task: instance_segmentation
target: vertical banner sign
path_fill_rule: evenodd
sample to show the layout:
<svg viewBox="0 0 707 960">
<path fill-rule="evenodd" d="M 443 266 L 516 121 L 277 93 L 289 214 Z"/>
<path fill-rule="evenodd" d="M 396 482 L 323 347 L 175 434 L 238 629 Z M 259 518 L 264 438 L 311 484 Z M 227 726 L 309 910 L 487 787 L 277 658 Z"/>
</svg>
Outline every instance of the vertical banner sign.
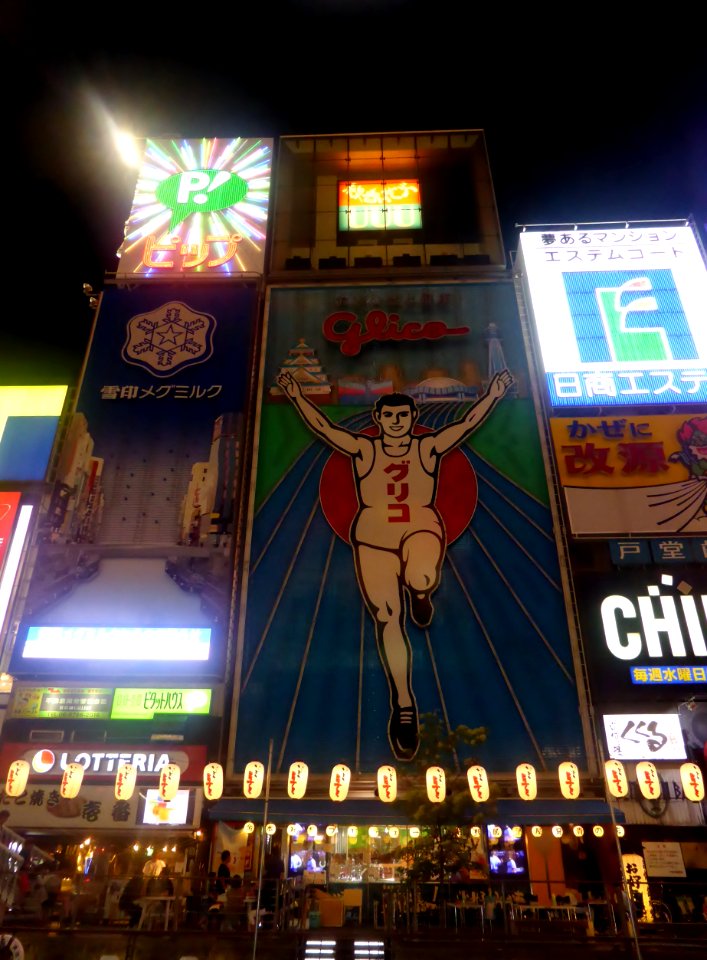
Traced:
<svg viewBox="0 0 707 960">
<path fill-rule="evenodd" d="M 273 289 L 264 337 L 246 608 L 240 627 L 242 659 L 237 668 L 237 737 L 230 750 L 234 772 L 274 743 L 274 770 L 284 774 L 293 760 L 307 760 L 313 773 L 326 773 L 338 762 L 370 770 L 415 756 L 424 715 L 437 712 L 451 723 L 487 727 L 488 738 L 478 751 L 489 769 L 507 769 L 525 758 L 545 769 L 559 753 L 584 758 L 574 675 L 544 473 L 514 291 L 510 283 Z"/>
<path fill-rule="evenodd" d="M 690 226 L 634 227 L 617 226 L 603 229 L 527 231 L 521 232 L 519 262 L 540 347 L 552 407 L 657 404 L 694 404 L 707 400 L 707 328 L 704 305 L 707 300 L 707 270 L 693 231 Z"/>
<path fill-rule="evenodd" d="M 6 554 L 10 542 L 15 519 L 19 505 L 21 496 L 19 492 L 0 492 L 0 574 L 2 571 Z"/>
<path fill-rule="evenodd" d="M 204 275 L 224 276 L 252 272 L 262 274 L 269 199 L 273 140 L 204 138 L 199 140 L 147 140 L 131 213 L 126 225 L 124 241 L 119 251 L 118 276 L 166 277 Z"/>
<path fill-rule="evenodd" d="M 230 603 L 233 538 L 241 458 L 241 435 L 255 293 L 241 285 L 186 284 L 109 288 L 104 295 L 76 408 L 59 461 L 45 540 L 41 545 L 13 661 L 16 674 L 116 676 L 114 671 L 151 677 L 217 673 Z"/>
</svg>

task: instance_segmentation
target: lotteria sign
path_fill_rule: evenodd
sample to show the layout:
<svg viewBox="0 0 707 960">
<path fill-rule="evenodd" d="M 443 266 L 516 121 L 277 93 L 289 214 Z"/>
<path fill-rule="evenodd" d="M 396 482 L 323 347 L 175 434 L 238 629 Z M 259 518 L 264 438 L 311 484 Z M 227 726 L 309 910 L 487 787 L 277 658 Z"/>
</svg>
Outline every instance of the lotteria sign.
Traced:
<svg viewBox="0 0 707 960">
<path fill-rule="evenodd" d="M 707 692 L 707 583 L 696 583 L 692 573 L 685 576 L 657 572 L 638 574 L 629 572 L 614 579 L 578 579 L 576 583 L 585 652 L 590 671 L 590 681 L 595 699 L 640 696 L 644 689 L 648 698 L 665 699 L 684 696 L 687 688 Z"/>
<path fill-rule="evenodd" d="M 224 139 L 205 138 L 198 140 L 147 140 L 131 213 L 126 225 L 125 238 L 119 250 L 120 264 L 116 275 L 139 275 L 156 277 L 205 275 L 226 276 L 249 272 L 262 273 L 270 188 L 273 141 L 266 139 Z"/>
<path fill-rule="evenodd" d="M 600 230 L 565 230 L 527 231 L 520 234 L 520 263 L 530 310 L 534 318 L 551 403 L 554 407 L 693 403 L 707 401 L 707 270 L 691 227 L 627 227 Z"/>
<path fill-rule="evenodd" d="M 28 760 L 31 768 L 30 779 L 35 775 L 60 778 L 68 763 L 78 763 L 84 768 L 86 777 L 96 778 L 115 777 L 118 767 L 124 763 L 133 764 L 137 769 L 138 776 L 143 775 L 156 777 L 163 768 L 171 763 L 178 764 L 184 781 L 198 782 L 202 776 L 206 758 L 206 746 L 182 746 L 177 750 L 115 746 L 109 744 L 83 745 L 40 747 L 34 745 L 5 743 L 0 751 L 0 776 L 4 777 L 11 762 L 20 759 Z"/>
</svg>

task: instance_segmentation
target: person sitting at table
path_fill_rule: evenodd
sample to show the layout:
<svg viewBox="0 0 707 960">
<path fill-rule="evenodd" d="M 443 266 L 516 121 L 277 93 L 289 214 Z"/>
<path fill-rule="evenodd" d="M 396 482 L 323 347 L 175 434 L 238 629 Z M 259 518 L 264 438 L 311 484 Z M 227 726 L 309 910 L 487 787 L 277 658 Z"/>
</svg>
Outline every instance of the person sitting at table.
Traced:
<svg viewBox="0 0 707 960">
<path fill-rule="evenodd" d="M 159 875 L 152 877 L 148 880 L 146 894 L 148 896 L 174 896 L 174 886 L 169 874 L 169 868 L 165 866 Z"/>
<path fill-rule="evenodd" d="M 141 905 L 136 902 L 143 894 L 143 876 L 140 874 L 136 874 L 128 880 L 121 893 L 118 903 L 119 908 L 128 918 L 128 923 L 129 927 L 135 927 L 139 921 L 142 911 Z"/>
</svg>

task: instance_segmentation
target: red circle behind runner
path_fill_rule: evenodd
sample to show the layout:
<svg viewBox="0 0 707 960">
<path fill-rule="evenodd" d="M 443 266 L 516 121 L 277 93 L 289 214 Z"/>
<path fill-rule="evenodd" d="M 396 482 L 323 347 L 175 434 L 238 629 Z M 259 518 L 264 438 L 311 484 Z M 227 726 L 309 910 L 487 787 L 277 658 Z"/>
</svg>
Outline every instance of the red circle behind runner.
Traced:
<svg viewBox="0 0 707 960">
<path fill-rule="evenodd" d="M 478 486 L 475 472 L 467 457 L 457 448 L 442 456 L 439 470 L 435 502 L 435 506 L 441 517 L 446 531 L 447 543 L 452 543 L 461 535 L 471 522 L 478 499 Z M 327 459 L 321 475 L 319 494 L 322 507 L 326 520 L 337 535 L 346 542 L 350 544 L 350 528 L 359 508 L 351 458 L 335 450 Z M 379 429 L 373 426 L 360 431 L 364 435 L 375 437 L 379 435 Z M 413 430 L 414 435 L 434 432 L 427 428 L 416 426 Z"/>
</svg>

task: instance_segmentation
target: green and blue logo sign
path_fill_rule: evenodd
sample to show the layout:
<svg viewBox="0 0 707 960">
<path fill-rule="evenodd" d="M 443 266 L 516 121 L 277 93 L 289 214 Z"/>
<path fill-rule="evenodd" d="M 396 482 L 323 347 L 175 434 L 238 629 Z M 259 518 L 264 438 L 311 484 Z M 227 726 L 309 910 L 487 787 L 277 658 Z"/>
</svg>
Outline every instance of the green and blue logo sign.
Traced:
<svg viewBox="0 0 707 960">
<path fill-rule="evenodd" d="M 552 407 L 582 407 L 647 404 L 693 404 L 707 401 L 707 267 L 691 226 L 680 224 L 662 226 L 620 224 L 585 231 L 578 226 L 567 229 L 522 232 L 519 262 L 537 334 Z"/>
<path fill-rule="evenodd" d="M 635 271 L 601 271 L 564 273 L 563 277 L 581 361 L 591 363 L 604 361 L 637 363 L 679 360 L 695 360 L 699 357 L 671 270 L 650 270 L 636 275 Z"/>
</svg>

